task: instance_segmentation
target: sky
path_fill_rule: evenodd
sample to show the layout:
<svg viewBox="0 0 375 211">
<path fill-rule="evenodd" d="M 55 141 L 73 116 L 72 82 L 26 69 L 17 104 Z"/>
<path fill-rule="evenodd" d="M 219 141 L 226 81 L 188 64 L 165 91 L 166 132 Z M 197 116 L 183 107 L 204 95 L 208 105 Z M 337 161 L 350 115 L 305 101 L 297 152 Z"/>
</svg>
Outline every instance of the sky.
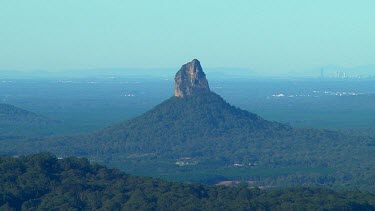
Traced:
<svg viewBox="0 0 375 211">
<path fill-rule="evenodd" d="M 165 68 L 178 67 L 195 58 L 199 59 L 204 67 L 245 68 L 262 73 L 277 74 L 293 71 L 302 72 L 309 69 L 327 65 L 335 65 L 347 67 L 375 64 L 375 0 L 367 0 L 231 0 L 109 0 L 0 0 L 0 70 L 21 70 L 25 71 L 40 70 L 59 71 L 79 69 L 106 68 Z"/>
</svg>

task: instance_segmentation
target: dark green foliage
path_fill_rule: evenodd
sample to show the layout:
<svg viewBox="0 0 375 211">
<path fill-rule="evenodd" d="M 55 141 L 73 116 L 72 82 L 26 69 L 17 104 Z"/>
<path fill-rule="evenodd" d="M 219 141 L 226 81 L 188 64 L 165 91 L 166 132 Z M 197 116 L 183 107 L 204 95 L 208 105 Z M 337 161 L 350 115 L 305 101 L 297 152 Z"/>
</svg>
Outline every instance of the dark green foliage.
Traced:
<svg viewBox="0 0 375 211">
<path fill-rule="evenodd" d="M 250 190 L 245 183 L 235 188 L 220 186 L 206 186 L 195 184 L 174 183 L 152 178 L 130 176 L 115 169 L 109 169 L 96 164 L 90 164 L 88 160 L 71 157 L 63 159 L 58 159 L 50 154 L 37 154 L 18 158 L 0 157 L 0 210 L 7 210 L 84 210 L 225 210 L 375 210 L 375 195 L 361 192 L 336 192 L 328 189 L 312 188 L 298 188 L 266 191 L 255 188 Z"/>
<path fill-rule="evenodd" d="M 219 96 L 213 93 L 203 95 L 187 96 L 183 98 L 178 98 L 174 97 L 157 106 L 156 108 L 137 118 L 109 128 L 95 134 L 94 138 L 98 141 L 106 142 L 106 140 L 123 141 L 112 151 L 154 152 L 166 154 L 176 157 L 176 149 L 180 152 L 185 151 L 181 156 L 192 156 L 192 154 L 202 154 L 207 153 L 207 148 L 215 147 L 211 151 L 215 150 L 223 144 L 226 145 L 233 141 L 228 139 L 228 135 L 233 135 L 236 133 L 241 133 L 250 134 L 254 136 L 258 133 L 264 135 L 271 131 L 284 131 L 290 128 L 286 126 L 278 123 L 272 123 L 262 119 L 256 115 L 236 108 L 228 104 Z M 238 139 L 234 135 L 232 139 Z"/>
</svg>

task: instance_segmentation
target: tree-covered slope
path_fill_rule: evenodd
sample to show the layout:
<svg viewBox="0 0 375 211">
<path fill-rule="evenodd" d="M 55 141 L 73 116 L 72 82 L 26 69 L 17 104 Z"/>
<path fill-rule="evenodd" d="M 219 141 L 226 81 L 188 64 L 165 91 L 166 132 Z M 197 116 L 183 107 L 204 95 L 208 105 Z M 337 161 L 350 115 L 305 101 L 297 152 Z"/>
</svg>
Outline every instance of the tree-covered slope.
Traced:
<svg viewBox="0 0 375 211">
<path fill-rule="evenodd" d="M 122 141 L 123 145 L 121 151 L 125 150 L 131 152 L 152 152 L 166 154 L 175 157 L 176 152 L 183 153 L 178 156 L 191 156 L 194 154 L 203 154 L 209 147 L 213 151 L 220 150 L 221 145 L 226 145 L 235 141 L 224 137 L 235 137 L 234 134 L 243 133 L 251 136 L 247 137 L 250 138 L 259 135 L 264 136 L 272 131 L 286 132 L 291 128 L 288 126 L 267 121 L 252 113 L 237 108 L 227 103 L 219 96 L 212 92 L 203 94 L 183 97 L 184 98 L 173 97 L 141 116 L 106 129 L 94 134 L 95 139 L 101 140 L 106 143 L 111 140 Z"/>
<path fill-rule="evenodd" d="M 6 104 L 0 104 L 0 136 L 33 136 L 48 135 L 54 133 L 54 130 L 58 128 L 58 122 L 34 113 L 12 105 Z"/>
<path fill-rule="evenodd" d="M 7 210 L 375 210 L 375 195 L 361 192 L 336 192 L 328 189 L 314 188 L 296 188 L 265 191 L 258 189 L 250 189 L 242 184 L 236 188 L 220 186 L 206 186 L 193 184 L 174 183 L 152 178 L 130 176 L 114 169 L 109 169 L 96 164 L 90 164 L 87 159 L 81 159 L 73 157 L 60 159 L 50 154 L 38 154 L 18 158 L 6 157 L 0 157 L 0 210 Z"/>
</svg>

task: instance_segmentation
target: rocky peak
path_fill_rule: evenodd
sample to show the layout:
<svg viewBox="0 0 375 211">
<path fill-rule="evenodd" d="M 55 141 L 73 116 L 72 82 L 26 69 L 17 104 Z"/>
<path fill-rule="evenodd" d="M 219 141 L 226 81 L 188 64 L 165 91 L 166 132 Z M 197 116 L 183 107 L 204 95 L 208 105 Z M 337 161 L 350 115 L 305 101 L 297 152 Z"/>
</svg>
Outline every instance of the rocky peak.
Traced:
<svg viewBox="0 0 375 211">
<path fill-rule="evenodd" d="M 210 89 L 206 77 L 205 73 L 204 73 L 199 61 L 195 59 L 190 62 L 182 66 L 180 70 L 176 73 L 175 79 L 174 92 L 174 96 L 179 97 L 183 97 L 188 95 L 192 95 L 198 93 L 206 92 L 211 90 Z"/>
</svg>

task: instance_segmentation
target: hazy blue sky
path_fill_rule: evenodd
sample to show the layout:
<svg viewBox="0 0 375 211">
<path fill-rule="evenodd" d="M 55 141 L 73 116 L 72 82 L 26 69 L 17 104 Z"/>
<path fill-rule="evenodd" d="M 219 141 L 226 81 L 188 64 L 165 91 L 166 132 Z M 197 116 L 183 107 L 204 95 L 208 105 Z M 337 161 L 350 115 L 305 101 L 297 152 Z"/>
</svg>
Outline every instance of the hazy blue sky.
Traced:
<svg viewBox="0 0 375 211">
<path fill-rule="evenodd" d="M 199 58 L 205 67 L 241 67 L 276 73 L 307 69 L 332 64 L 343 66 L 355 66 L 375 63 L 375 0 L 367 0 L 231 0 L 117 0 L 0 0 L 0 70 L 10 69 L 31 70 L 37 69 L 54 70 L 112 67 L 178 67 L 185 62 L 195 58 Z"/>
</svg>

